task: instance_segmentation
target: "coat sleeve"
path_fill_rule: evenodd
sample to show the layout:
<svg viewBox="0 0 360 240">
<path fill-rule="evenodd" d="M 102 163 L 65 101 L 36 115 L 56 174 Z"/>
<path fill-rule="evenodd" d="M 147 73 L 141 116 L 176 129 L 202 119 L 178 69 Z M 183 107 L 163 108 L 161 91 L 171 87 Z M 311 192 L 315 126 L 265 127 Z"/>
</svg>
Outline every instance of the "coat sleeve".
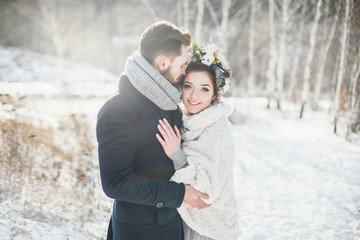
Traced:
<svg viewBox="0 0 360 240">
<path fill-rule="evenodd" d="M 164 207 L 179 207 L 182 203 L 185 192 L 185 185 L 161 179 L 150 179 L 137 175 L 134 171 L 134 159 L 137 145 L 136 136 L 129 121 L 119 114 L 110 111 L 98 118 L 96 130 L 98 143 L 99 164 L 102 186 L 105 193 L 108 197 L 122 201 L 146 205 L 156 206 L 161 201 Z"/>
</svg>

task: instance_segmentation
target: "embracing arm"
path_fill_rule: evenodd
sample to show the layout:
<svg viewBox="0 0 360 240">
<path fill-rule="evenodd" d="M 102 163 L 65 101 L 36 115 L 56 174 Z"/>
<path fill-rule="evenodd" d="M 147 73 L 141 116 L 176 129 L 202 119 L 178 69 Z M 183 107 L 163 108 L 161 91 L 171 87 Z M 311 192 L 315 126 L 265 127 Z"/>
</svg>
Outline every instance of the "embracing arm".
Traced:
<svg viewBox="0 0 360 240">
<path fill-rule="evenodd" d="M 150 179 L 137 175 L 134 171 L 134 160 L 136 149 L 136 136 L 129 121 L 119 114 L 110 111 L 99 117 L 96 130 L 98 143 L 99 162 L 102 186 L 105 194 L 111 198 L 115 199 L 139 204 L 156 206 L 157 202 L 162 202 L 165 207 L 179 207 L 184 200 L 185 190 L 184 184 L 180 184 L 160 179 Z"/>
<path fill-rule="evenodd" d="M 180 170 L 188 165 L 185 154 L 180 147 L 181 142 L 181 138 L 180 133 L 177 127 L 175 125 L 174 131 L 166 119 L 163 120 L 165 121 L 159 120 L 158 128 L 162 136 L 156 134 L 156 136 L 163 148 L 168 157 L 173 161 L 175 169 Z M 207 204 L 201 199 L 207 199 L 209 198 L 208 194 L 199 191 L 188 184 L 184 184 L 186 189 L 185 192 L 184 202 L 188 204 L 192 207 L 200 209 L 205 208 L 211 206 Z"/>
<path fill-rule="evenodd" d="M 206 203 L 211 203 L 221 197 L 230 174 L 232 174 L 233 165 L 232 164 L 232 159 L 234 154 L 233 149 L 232 133 L 226 128 L 221 131 L 217 128 L 213 129 L 208 129 L 208 131 L 203 132 L 202 136 L 196 140 L 184 142 L 182 146 L 190 166 L 179 170 L 174 173 L 173 180 L 180 182 L 190 183 L 200 191 L 208 193 L 210 199 Z M 190 179 L 190 182 L 186 182 L 185 179 Z"/>
</svg>

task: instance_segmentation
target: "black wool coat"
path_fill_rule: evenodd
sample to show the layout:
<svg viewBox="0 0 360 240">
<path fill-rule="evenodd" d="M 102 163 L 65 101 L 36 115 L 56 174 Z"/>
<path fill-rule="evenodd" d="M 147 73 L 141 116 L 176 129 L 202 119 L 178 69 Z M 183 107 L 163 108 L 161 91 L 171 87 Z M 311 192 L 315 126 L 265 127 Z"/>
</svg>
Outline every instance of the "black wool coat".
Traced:
<svg viewBox="0 0 360 240">
<path fill-rule="evenodd" d="M 101 179 L 103 190 L 107 196 L 114 199 L 113 218 L 122 223 L 131 224 L 165 224 L 179 214 L 176 210 L 182 203 L 185 192 L 185 185 L 169 181 L 174 172 L 174 167 L 172 162 L 166 155 L 161 145 L 156 138 L 156 133 L 160 133 L 157 128 L 159 119 L 166 118 L 172 126 L 176 125 L 180 130 L 182 112 L 179 108 L 173 111 L 165 111 L 161 109 L 135 89 L 127 77 L 123 75 L 120 80 L 119 93 L 108 100 L 99 111 L 97 121 L 96 131 L 98 143 L 98 153 Z"/>
</svg>

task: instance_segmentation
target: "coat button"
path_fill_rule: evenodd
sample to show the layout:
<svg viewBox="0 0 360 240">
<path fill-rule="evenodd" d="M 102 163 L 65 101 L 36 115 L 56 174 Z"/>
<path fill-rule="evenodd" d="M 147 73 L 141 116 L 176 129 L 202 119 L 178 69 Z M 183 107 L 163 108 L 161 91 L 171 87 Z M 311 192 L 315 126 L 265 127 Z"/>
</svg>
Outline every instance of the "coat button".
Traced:
<svg viewBox="0 0 360 240">
<path fill-rule="evenodd" d="M 156 205 L 157 208 L 162 208 L 164 206 L 163 202 L 158 202 Z"/>
</svg>

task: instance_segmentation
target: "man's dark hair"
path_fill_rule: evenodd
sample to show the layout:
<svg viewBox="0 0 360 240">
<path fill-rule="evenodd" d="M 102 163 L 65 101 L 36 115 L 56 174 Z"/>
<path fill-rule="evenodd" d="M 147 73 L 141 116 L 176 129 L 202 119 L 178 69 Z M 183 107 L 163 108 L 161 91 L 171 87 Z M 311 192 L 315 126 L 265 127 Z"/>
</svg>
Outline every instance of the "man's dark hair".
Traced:
<svg viewBox="0 0 360 240">
<path fill-rule="evenodd" d="M 191 36 L 189 31 L 185 29 L 176 27 L 175 25 L 170 22 L 162 20 L 164 21 L 159 21 L 149 26 L 142 34 L 139 47 L 141 55 L 152 65 L 157 55 L 163 54 L 171 58 L 181 55 L 181 45 L 183 44 L 187 46 L 191 45 Z"/>
</svg>

